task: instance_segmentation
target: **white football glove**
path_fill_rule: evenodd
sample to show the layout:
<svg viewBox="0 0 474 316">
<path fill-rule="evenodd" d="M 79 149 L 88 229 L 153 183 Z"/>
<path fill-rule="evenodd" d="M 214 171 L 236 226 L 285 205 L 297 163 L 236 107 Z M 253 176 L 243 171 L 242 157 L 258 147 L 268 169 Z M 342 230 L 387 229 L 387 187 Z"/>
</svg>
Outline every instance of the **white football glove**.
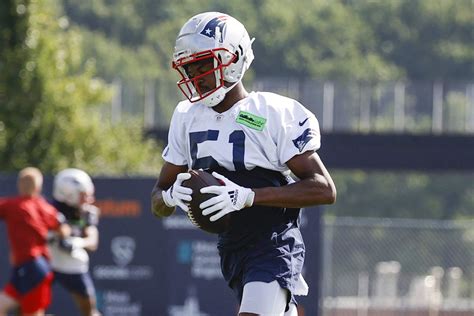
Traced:
<svg viewBox="0 0 474 316">
<path fill-rule="evenodd" d="M 77 249 L 81 249 L 84 248 L 85 244 L 84 238 L 78 237 L 68 237 L 66 238 L 61 238 L 59 241 L 59 248 L 64 251 L 69 252 L 69 253 Z"/>
<path fill-rule="evenodd" d="M 225 186 L 209 186 L 201 189 L 200 192 L 205 193 L 217 194 L 217 196 L 211 198 L 200 204 L 200 207 L 204 216 L 214 213 L 214 215 L 210 217 L 210 221 L 215 221 L 227 214 L 253 205 L 255 194 L 251 189 L 242 187 L 238 185 L 216 172 L 211 173 L 216 178 L 224 182 Z"/>
<path fill-rule="evenodd" d="M 169 207 L 173 207 L 177 206 L 183 210 L 183 211 L 188 212 L 189 208 L 186 203 L 192 200 L 191 193 L 192 195 L 192 189 L 182 186 L 182 182 L 191 178 L 191 174 L 187 173 L 179 173 L 173 185 L 166 191 L 162 191 L 162 195 L 164 203 Z"/>
</svg>

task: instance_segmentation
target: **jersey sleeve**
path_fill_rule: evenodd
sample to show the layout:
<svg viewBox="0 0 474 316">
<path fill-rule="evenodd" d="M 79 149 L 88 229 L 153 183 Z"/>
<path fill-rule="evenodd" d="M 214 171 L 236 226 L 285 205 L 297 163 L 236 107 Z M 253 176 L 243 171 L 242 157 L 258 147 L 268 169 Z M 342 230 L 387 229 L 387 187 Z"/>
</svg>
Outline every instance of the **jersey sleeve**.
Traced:
<svg viewBox="0 0 474 316">
<path fill-rule="evenodd" d="M 302 105 L 293 99 L 279 114 L 279 118 L 281 126 L 277 132 L 277 147 L 280 163 L 284 164 L 293 157 L 308 151 L 316 151 L 320 148 L 321 138 L 318 120 L 312 112 L 308 110 Z"/>
<path fill-rule="evenodd" d="M 162 156 L 164 160 L 175 165 L 186 165 L 188 161 L 187 162 L 185 147 L 186 146 L 185 131 L 181 122 L 183 113 L 181 113 L 179 103 L 173 114 L 170 124 L 168 135 L 168 142 L 167 146 L 163 150 Z"/>
</svg>

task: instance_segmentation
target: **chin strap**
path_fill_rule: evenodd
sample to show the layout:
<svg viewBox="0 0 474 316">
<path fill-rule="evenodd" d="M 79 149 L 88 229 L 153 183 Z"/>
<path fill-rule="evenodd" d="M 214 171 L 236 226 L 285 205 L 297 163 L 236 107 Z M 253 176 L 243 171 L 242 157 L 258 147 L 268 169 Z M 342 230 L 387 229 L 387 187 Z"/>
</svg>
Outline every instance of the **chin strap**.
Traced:
<svg viewBox="0 0 474 316">
<path fill-rule="evenodd" d="M 223 86 L 216 90 L 216 91 L 200 101 L 205 105 L 209 107 L 213 107 L 217 105 L 223 101 L 227 93 L 235 87 L 240 81 L 240 80 L 227 87 Z M 217 95 L 215 94 L 220 93 Z"/>
</svg>

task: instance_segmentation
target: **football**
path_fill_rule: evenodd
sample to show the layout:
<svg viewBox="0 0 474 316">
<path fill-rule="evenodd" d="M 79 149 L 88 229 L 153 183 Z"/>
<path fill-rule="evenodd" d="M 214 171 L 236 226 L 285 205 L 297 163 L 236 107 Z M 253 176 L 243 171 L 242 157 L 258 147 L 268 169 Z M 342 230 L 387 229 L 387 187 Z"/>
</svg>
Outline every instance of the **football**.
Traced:
<svg viewBox="0 0 474 316">
<path fill-rule="evenodd" d="M 215 185 L 220 186 L 224 184 L 222 183 L 208 172 L 201 170 L 190 170 L 191 178 L 187 180 L 183 181 L 182 185 L 193 190 L 192 197 L 187 214 L 192 223 L 201 229 L 209 233 L 218 234 L 227 231 L 230 224 L 230 213 L 224 216 L 215 222 L 211 222 L 209 218 L 212 215 L 206 216 L 202 215 L 202 211 L 199 206 L 203 202 L 216 195 L 214 194 L 204 194 L 200 192 L 200 189 L 208 186 L 213 186 Z"/>
</svg>

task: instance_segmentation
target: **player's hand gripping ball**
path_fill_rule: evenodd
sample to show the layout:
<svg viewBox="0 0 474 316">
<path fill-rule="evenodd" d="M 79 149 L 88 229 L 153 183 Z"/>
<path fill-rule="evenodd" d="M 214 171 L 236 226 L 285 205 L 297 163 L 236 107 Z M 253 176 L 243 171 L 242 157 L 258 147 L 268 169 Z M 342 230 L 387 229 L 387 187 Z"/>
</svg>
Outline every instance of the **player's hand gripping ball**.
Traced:
<svg viewBox="0 0 474 316">
<path fill-rule="evenodd" d="M 200 208 L 200 204 L 212 197 L 217 196 L 214 194 L 208 194 L 200 193 L 200 189 L 209 186 L 222 186 L 224 184 L 209 173 L 202 170 L 190 170 L 191 178 L 182 182 L 182 186 L 193 189 L 192 199 L 189 203 L 189 210 L 187 214 L 193 224 L 206 232 L 215 234 L 222 233 L 228 230 L 230 223 L 230 213 L 224 216 L 218 220 L 213 222 L 210 221 L 210 216 L 206 216 L 202 215 L 202 209 Z"/>
</svg>

